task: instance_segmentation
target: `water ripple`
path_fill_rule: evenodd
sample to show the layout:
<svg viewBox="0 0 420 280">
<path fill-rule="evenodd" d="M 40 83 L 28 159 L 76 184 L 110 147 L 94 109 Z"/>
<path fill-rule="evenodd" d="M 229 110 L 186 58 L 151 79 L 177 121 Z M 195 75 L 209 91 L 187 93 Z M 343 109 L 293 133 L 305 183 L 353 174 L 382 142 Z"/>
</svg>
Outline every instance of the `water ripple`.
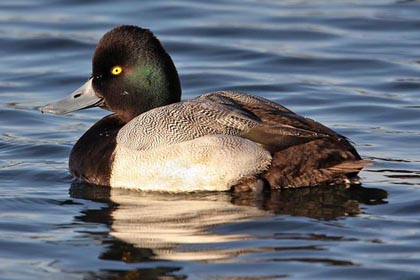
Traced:
<svg viewBox="0 0 420 280">
<path fill-rule="evenodd" d="M 419 16 L 420 1 L 328 1 L 322 0 L 206 1 L 101 1 L 8 0 L 0 2 L 0 97 L 0 269 L 4 279 L 154 279 L 160 277 L 170 279 L 269 279 L 285 277 L 299 279 L 375 278 L 380 279 L 417 279 L 419 274 L 419 219 L 420 163 L 418 149 L 420 110 Z M 74 183 L 68 171 L 68 155 L 73 144 L 95 121 L 108 113 L 98 109 L 61 116 L 42 115 L 37 109 L 50 100 L 58 99 L 79 86 L 90 76 L 92 55 L 97 41 L 108 29 L 120 24 L 135 24 L 152 29 L 174 59 L 181 78 L 185 99 L 202 93 L 222 89 L 253 93 L 281 103 L 299 113 L 322 122 L 350 138 L 363 156 L 377 163 L 361 173 L 364 187 L 356 189 L 340 186 L 256 194 L 193 194 L 176 196 L 119 191 Z"/>
</svg>

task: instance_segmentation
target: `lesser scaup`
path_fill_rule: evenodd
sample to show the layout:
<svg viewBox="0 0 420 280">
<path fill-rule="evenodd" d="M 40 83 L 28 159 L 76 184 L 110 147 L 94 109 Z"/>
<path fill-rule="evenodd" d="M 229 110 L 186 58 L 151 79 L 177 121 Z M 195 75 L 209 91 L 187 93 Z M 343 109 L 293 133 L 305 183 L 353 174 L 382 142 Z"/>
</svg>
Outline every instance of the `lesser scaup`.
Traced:
<svg viewBox="0 0 420 280">
<path fill-rule="evenodd" d="M 176 68 L 157 38 L 149 30 L 133 26 L 120 26 L 106 33 L 98 43 L 93 58 L 93 69 L 91 79 L 65 99 L 51 103 L 42 108 L 43 112 L 62 114 L 81 109 L 98 106 L 114 112 L 100 120 L 79 139 L 72 150 L 69 163 L 70 171 L 73 176 L 92 184 L 144 190 L 174 191 L 196 191 L 200 190 L 223 191 L 234 187 L 238 189 L 257 188 L 268 186 L 272 188 L 288 188 L 357 182 L 357 173 L 371 162 L 363 160 L 347 139 L 321 124 L 298 115 L 278 104 L 261 97 L 229 91 L 222 91 L 205 94 L 188 101 L 180 102 L 181 88 Z"/>
</svg>

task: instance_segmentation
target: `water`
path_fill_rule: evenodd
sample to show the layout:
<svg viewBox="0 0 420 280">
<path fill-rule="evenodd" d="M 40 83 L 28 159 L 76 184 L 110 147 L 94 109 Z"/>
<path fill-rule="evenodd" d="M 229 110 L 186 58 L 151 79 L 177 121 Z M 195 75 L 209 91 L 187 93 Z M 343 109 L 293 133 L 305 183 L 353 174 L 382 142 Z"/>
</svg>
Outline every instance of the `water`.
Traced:
<svg viewBox="0 0 420 280">
<path fill-rule="evenodd" d="M 0 279 L 275 279 L 279 278 L 306 279 L 420 279 L 420 274 L 420 96 L 420 1 L 309 1 L 299 0 L 277 1 L 104 1 L 2 0 L 0 7 Z M 68 154 L 76 140 L 98 119 L 108 113 L 97 108 L 63 116 L 41 115 L 36 108 L 73 91 L 89 77 L 91 56 L 98 39 L 109 29 L 123 23 L 134 24 L 152 29 L 173 57 L 181 77 L 184 99 L 220 89 L 238 90 L 263 96 L 283 104 L 297 112 L 322 122 L 350 138 L 364 157 L 378 163 L 362 172 L 363 188 L 347 190 L 342 187 L 293 190 L 262 195 L 218 193 L 171 195 L 111 190 L 73 183 L 67 169 Z"/>
</svg>

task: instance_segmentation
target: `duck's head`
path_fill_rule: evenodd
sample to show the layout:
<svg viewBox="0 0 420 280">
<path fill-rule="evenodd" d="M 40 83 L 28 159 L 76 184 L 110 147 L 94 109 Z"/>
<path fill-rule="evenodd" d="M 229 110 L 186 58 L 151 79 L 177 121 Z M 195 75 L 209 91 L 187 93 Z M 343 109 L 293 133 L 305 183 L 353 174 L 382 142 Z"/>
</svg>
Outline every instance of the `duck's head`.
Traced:
<svg viewBox="0 0 420 280">
<path fill-rule="evenodd" d="M 177 71 L 171 59 L 158 40 L 149 30 L 134 26 L 120 26 L 106 33 L 99 42 L 94 53 L 92 64 L 92 75 L 86 83 L 65 98 L 49 104 L 41 108 L 42 112 L 62 114 L 82 109 L 98 106 L 114 112 L 123 120 L 127 122 L 136 116 L 153 108 L 166 105 L 180 101 L 181 89 Z"/>
</svg>

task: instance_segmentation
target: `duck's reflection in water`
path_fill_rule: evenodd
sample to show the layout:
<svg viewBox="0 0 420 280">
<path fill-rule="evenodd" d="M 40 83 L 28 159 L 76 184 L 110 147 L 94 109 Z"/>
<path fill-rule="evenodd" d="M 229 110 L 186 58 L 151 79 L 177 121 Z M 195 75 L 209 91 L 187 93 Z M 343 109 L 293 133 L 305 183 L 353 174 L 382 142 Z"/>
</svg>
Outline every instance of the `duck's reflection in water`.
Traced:
<svg viewBox="0 0 420 280">
<path fill-rule="evenodd" d="M 118 239 L 108 246 L 108 250 L 100 258 L 133 262 L 142 262 L 155 259 L 185 261 L 185 260 L 204 261 L 227 259 L 240 253 L 230 249 L 223 249 L 222 243 L 231 241 L 247 239 L 253 237 L 245 234 L 219 234 L 211 229 L 218 225 L 258 219 L 262 217 L 279 214 L 303 216 L 320 219 L 334 219 L 341 216 L 356 215 L 360 212 L 359 203 L 376 204 L 385 203 L 386 194 L 385 190 L 359 187 L 355 188 L 346 188 L 342 186 L 333 186 L 268 192 L 259 194 L 251 193 L 198 193 L 178 194 L 150 193 L 100 187 L 79 183 L 73 183 L 70 191 L 71 197 L 86 199 L 108 203 L 110 207 L 99 210 L 86 210 L 80 220 L 103 223 L 108 225 L 110 229 L 110 235 Z"/>
</svg>

